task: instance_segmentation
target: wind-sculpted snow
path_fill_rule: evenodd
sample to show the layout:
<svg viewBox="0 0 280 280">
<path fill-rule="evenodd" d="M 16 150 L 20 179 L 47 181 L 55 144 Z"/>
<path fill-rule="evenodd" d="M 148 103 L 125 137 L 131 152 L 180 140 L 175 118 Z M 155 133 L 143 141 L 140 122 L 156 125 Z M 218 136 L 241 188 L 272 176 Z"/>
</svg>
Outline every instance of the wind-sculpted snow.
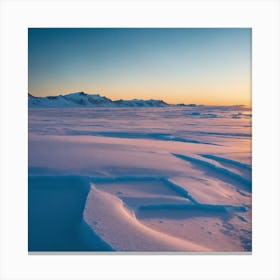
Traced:
<svg viewBox="0 0 280 280">
<path fill-rule="evenodd" d="M 251 230 L 252 214 L 251 193 L 252 189 L 251 174 L 251 110 L 243 106 L 206 106 L 193 104 L 176 106 L 148 107 L 137 106 L 117 108 L 126 102 L 120 101 L 118 106 L 102 106 L 109 101 L 100 96 L 91 96 L 77 93 L 59 98 L 49 97 L 47 102 L 62 102 L 60 108 L 29 108 L 28 144 L 29 200 L 30 229 L 29 236 L 29 250 L 102 251 L 112 250 L 123 251 L 163 251 L 236 252 L 251 251 Z M 80 98 L 86 103 L 66 109 L 63 102 L 76 102 Z M 32 101 L 42 100 L 29 96 Z M 93 102 L 87 108 L 87 102 Z"/>
<path fill-rule="evenodd" d="M 164 179 L 163 180 L 170 188 L 174 190 L 178 193 L 183 197 L 187 198 L 188 199 L 193 203 L 197 204 L 197 201 L 191 196 L 187 190 L 176 184 L 168 180 Z"/>
<path fill-rule="evenodd" d="M 29 209 L 28 216 L 28 244 L 29 251 L 112 251 L 113 249 L 100 238 L 88 225 L 83 219 L 83 213 L 86 201 L 90 188 L 89 183 L 85 178 L 74 176 L 30 176 L 28 187 L 28 205 Z"/>
<path fill-rule="evenodd" d="M 202 204 L 159 204 L 155 205 L 150 205 L 140 206 L 137 211 L 150 210 L 178 210 L 185 211 L 185 214 L 189 214 L 186 211 L 202 210 L 205 211 L 205 216 L 209 215 L 209 212 L 227 212 L 231 211 L 240 212 L 246 212 L 246 208 L 242 206 L 222 205 Z M 159 213 L 153 213 L 156 215 L 161 215 L 160 211 L 156 211 Z M 176 218 L 176 216 L 173 217 Z"/>
<path fill-rule="evenodd" d="M 227 179 L 231 179 L 235 180 L 239 183 L 238 186 L 244 186 L 245 189 L 251 191 L 251 181 L 225 168 L 221 167 L 218 166 L 208 161 L 180 154 L 173 154 L 177 157 L 195 164 L 201 166 L 208 168 L 218 173 L 219 176 L 219 173 L 222 179 L 222 180 Z"/>
<path fill-rule="evenodd" d="M 229 221 L 236 218 L 240 221 L 247 223 L 247 221 L 241 214 L 247 214 L 249 210 L 247 206 L 241 205 L 219 204 L 212 204 L 200 203 L 192 198 L 189 192 L 184 188 L 171 182 L 167 178 L 161 177 L 138 177 L 128 176 L 128 177 L 100 178 L 90 178 L 94 183 L 94 193 L 97 188 L 100 194 L 105 192 L 111 196 L 117 196 L 122 205 L 133 219 L 137 218 L 141 221 L 145 222 L 150 220 L 157 221 L 161 223 L 169 224 L 173 221 L 184 221 L 188 223 L 194 219 L 203 219 L 203 218 L 219 220 L 221 221 L 219 225 L 221 230 L 226 232 L 229 227 L 235 227 Z M 95 217 L 93 226 L 94 230 L 100 230 L 100 223 L 96 214 L 91 214 Z M 118 229 L 117 234 L 122 234 L 126 238 L 130 238 L 128 233 L 124 230 Z M 248 240 L 241 233 L 235 233 L 238 238 L 246 240 L 248 247 Z M 105 236 L 105 240 L 115 239 L 116 237 L 111 237 Z M 141 251 L 146 250 L 144 246 Z M 110 236 L 112 233 L 107 232 Z M 106 234 L 102 232 L 100 234 Z"/>
<path fill-rule="evenodd" d="M 157 140 L 182 142 L 191 143 L 196 143 L 213 145 L 217 145 L 219 144 L 215 144 L 192 139 L 188 139 L 180 137 L 177 137 L 167 133 L 155 133 L 135 132 L 120 132 L 112 131 L 104 132 L 100 131 L 98 132 L 82 131 L 72 130 L 74 131 L 68 130 L 67 129 L 67 134 L 70 135 L 82 135 L 101 136 L 108 137 L 121 138 L 125 138 L 146 139 L 153 139 Z"/>
<path fill-rule="evenodd" d="M 228 132 L 224 133 L 220 132 L 200 132 L 202 131 L 198 132 L 198 134 L 205 135 L 214 135 L 222 137 L 251 137 L 251 134 L 249 133 L 232 133 Z"/>
<path fill-rule="evenodd" d="M 87 200 L 87 205 L 84 214 L 85 219 L 100 236 L 104 240 L 109 243 L 118 251 L 124 251 L 128 252 L 132 251 L 141 252 L 146 251 L 144 252 L 184 251 L 194 252 L 195 251 L 206 252 L 211 251 L 211 249 L 188 240 L 180 239 L 175 237 L 152 229 L 139 222 L 136 218 L 133 212 L 128 210 L 120 199 L 108 193 L 100 191 L 93 185 Z"/>
<path fill-rule="evenodd" d="M 126 138 L 151 139 L 158 140 L 184 142 L 189 143 L 233 146 L 235 142 L 244 139 L 244 141 L 250 141 L 251 135 L 251 123 L 250 119 L 231 119 L 232 112 L 229 106 L 227 111 L 224 107 L 215 109 L 216 118 L 211 118 L 207 121 L 201 116 L 210 113 L 214 110 L 211 106 L 183 107 L 174 106 L 176 107 L 154 108 L 112 108 L 108 109 L 100 108 L 73 108 L 69 109 L 61 108 L 35 108 L 29 109 L 29 134 L 52 135 L 81 135 Z M 201 111 L 200 116 L 194 116 L 190 113 Z M 244 112 L 249 109 L 243 108 Z"/>
<path fill-rule="evenodd" d="M 247 212 L 246 207 L 242 206 L 231 205 L 223 204 L 210 204 L 200 203 L 194 199 L 186 189 L 170 181 L 164 177 L 143 177 L 127 176 L 123 177 L 116 177 L 112 178 L 102 177 L 97 178 L 92 176 L 91 180 L 95 185 L 99 189 L 113 194 L 112 190 L 120 197 L 126 202 L 126 199 L 130 196 L 124 196 L 125 190 L 125 186 L 130 185 L 132 189 L 132 193 L 140 190 L 142 191 L 155 192 L 157 191 L 152 188 L 158 184 L 162 184 L 161 190 L 164 191 L 163 187 L 171 190 L 171 193 L 165 192 L 165 196 L 166 195 L 172 195 L 172 197 L 177 196 L 183 198 L 179 203 L 174 204 L 166 203 L 162 203 L 143 205 L 139 204 L 136 211 L 143 210 L 158 210 L 162 209 L 179 210 L 203 210 L 207 211 L 228 212 Z M 150 188 L 145 188 L 146 184 L 151 184 Z M 141 201 L 144 198 L 142 197 L 137 198 Z M 118 185 L 124 192 L 120 191 Z M 161 194 L 164 194 L 162 191 Z"/>
<path fill-rule="evenodd" d="M 185 189 L 168 180 L 168 178 L 160 176 L 158 177 L 145 177 L 127 176 L 123 176 L 121 177 L 113 177 L 109 178 L 105 177 L 94 177 L 90 179 L 98 186 L 100 184 L 109 184 L 107 183 L 115 184 L 119 183 L 124 184 L 131 183 L 131 185 L 136 182 L 142 182 L 144 185 L 148 183 L 146 182 L 155 183 L 153 184 L 161 183 L 168 188 L 175 192 L 179 196 L 187 199 L 193 203 L 197 203 L 194 198 L 192 198 L 188 191 Z"/>
<path fill-rule="evenodd" d="M 248 164 L 243 163 L 230 159 L 217 156 L 213 155 L 203 154 L 200 155 L 206 158 L 213 159 L 220 162 L 230 164 L 234 166 L 240 167 L 246 169 L 251 170 L 251 166 Z"/>
<path fill-rule="evenodd" d="M 248 114 L 239 112 L 234 114 L 233 113 L 232 118 L 238 119 L 243 118 L 251 118 L 252 116 L 252 114 Z"/>
</svg>

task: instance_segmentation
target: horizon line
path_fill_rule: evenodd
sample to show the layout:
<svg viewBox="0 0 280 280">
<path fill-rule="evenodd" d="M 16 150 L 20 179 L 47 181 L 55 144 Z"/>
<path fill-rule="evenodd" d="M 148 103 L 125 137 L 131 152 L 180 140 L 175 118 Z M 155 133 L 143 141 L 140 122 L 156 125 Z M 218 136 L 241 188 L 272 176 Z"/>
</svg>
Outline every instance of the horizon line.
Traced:
<svg viewBox="0 0 280 280">
<path fill-rule="evenodd" d="M 234 107 L 234 106 L 238 107 L 243 106 L 252 109 L 252 107 L 251 105 L 241 104 L 221 105 L 199 104 L 191 102 L 189 103 L 180 102 L 178 103 L 169 103 L 162 99 L 152 99 L 154 98 L 148 99 L 137 98 L 131 99 L 121 99 L 123 98 L 117 99 L 112 99 L 106 96 L 107 95 L 102 95 L 98 93 L 87 93 L 83 91 L 78 91 L 61 94 L 55 95 L 37 96 L 33 94 L 28 91 L 28 95 L 30 95 L 36 98 L 42 98 L 55 97 L 64 96 L 77 93 L 77 94 L 80 93 L 87 95 L 98 95 L 102 97 L 105 97 L 109 99 L 114 102 L 115 101 L 123 100 L 124 101 L 141 100 L 145 101 L 152 100 L 156 100 L 165 102 L 168 105 L 181 105 L 179 104 L 186 105 L 207 106 L 211 106 L 222 107 L 226 106 L 227 107 Z"/>
</svg>

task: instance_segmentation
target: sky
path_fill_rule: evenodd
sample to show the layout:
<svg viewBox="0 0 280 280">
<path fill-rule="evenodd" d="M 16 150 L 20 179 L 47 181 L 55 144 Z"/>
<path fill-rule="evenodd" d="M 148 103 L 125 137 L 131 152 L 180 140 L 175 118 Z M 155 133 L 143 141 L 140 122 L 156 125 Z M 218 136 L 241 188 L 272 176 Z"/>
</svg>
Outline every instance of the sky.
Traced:
<svg viewBox="0 0 280 280">
<path fill-rule="evenodd" d="M 36 96 L 51 96 L 81 91 L 91 94 L 98 93 L 113 100 L 122 99 L 160 99 L 172 104 L 179 103 L 192 103 L 210 105 L 251 105 L 251 28 L 246 28 L 28 28 L 28 92 Z"/>
</svg>

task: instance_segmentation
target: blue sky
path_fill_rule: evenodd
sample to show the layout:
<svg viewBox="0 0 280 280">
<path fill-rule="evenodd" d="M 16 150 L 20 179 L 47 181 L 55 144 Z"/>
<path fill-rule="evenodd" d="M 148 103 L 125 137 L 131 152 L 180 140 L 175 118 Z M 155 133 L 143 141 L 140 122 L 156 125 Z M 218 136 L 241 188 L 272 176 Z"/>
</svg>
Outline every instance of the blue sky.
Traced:
<svg viewBox="0 0 280 280">
<path fill-rule="evenodd" d="M 78 91 L 84 91 L 90 93 L 98 93 L 113 99 L 151 98 L 164 100 L 171 103 L 229 104 L 250 104 L 251 96 L 251 29 L 245 28 L 204 28 L 174 28 L 71 28 L 30 28 L 28 32 L 28 66 L 29 92 L 36 96 L 58 95 Z"/>
</svg>

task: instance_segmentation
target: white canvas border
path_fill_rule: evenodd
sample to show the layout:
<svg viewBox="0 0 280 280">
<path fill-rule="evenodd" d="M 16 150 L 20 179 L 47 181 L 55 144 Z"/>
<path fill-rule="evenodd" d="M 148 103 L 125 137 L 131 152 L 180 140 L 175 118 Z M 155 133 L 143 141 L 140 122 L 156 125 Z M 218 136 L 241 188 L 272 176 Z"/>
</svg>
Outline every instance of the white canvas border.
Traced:
<svg viewBox="0 0 280 280">
<path fill-rule="evenodd" d="M 280 279 L 279 265 L 280 261 L 279 246 L 279 203 L 279 95 L 279 2 L 267 0 L 221 1 L 82 1 L 7 1 L 1 1 L 1 158 L 1 244 L 0 275 L 2 279 L 159 279 Z M 27 27 L 253 27 L 253 255 L 123 255 L 119 256 L 103 255 L 28 255 L 27 249 L 27 85 Z"/>
</svg>

